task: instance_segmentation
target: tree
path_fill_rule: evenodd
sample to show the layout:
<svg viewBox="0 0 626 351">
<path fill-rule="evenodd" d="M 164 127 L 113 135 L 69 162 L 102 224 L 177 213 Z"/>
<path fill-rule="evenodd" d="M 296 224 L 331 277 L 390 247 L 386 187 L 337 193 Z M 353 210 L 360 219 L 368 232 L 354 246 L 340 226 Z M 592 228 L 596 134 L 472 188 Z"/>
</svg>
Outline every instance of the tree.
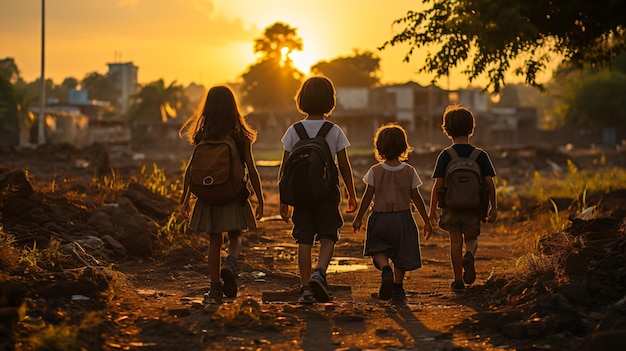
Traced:
<svg viewBox="0 0 626 351">
<path fill-rule="evenodd" d="M 591 68 L 581 72 L 566 66 L 560 68 L 551 83 L 550 92 L 555 91 L 556 108 L 552 112 L 558 122 L 559 126 L 568 126 L 580 128 L 602 128 L 609 127 L 626 128 L 626 101 L 619 92 L 626 91 L 626 65 L 624 65 L 626 54 L 622 54 L 613 62 L 611 70 L 605 68 L 601 69 Z"/>
<path fill-rule="evenodd" d="M 28 103 L 26 97 L 25 83 L 20 76 L 19 70 L 13 58 L 0 59 L 0 130 L 4 130 L 8 131 L 16 138 L 20 123 L 28 128 Z"/>
<path fill-rule="evenodd" d="M 13 84 L 17 83 L 20 78 L 20 73 L 16 63 L 13 58 L 9 57 L 0 60 L 0 74 L 8 81 Z"/>
<path fill-rule="evenodd" d="M 384 43 L 380 48 L 408 43 L 410 48 L 404 60 L 408 62 L 417 49 L 428 48 L 427 56 L 419 69 L 420 73 L 434 73 L 434 81 L 449 74 L 451 68 L 468 63 L 464 72 L 472 81 L 485 73 L 490 81 L 484 89 L 498 93 L 505 82 L 506 73 L 511 73 L 524 78 L 526 84 L 543 89 L 543 85 L 536 81 L 538 74 L 546 70 L 549 62 L 559 58 L 580 69 L 586 64 L 596 67 L 610 65 L 611 60 L 625 49 L 626 14 L 626 1 L 600 0 L 592 2 L 580 0 L 537 0 L 533 1 L 515 0 L 498 1 L 486 0 L 422 0 L 427 7 L 424 11 L 409 11 L 405 17 L 395 20 L 394 24 L 402 25 L 403 29 L 390 40 Z"/>
<path fill-rule="evenodd" d="M 139 92 L 131 97 L 133 101 L 128 114 L 129 120 L 158 121 L 166 122 L 169 118 L 175 118 L 182 112 L 187 113 L 190 107 L 189 101 L 184 92 L 184 88 L 175 81 L 166 86 L 164 81 L 161 79 L 143 86 Z"/>
<path fill-rule="evenodd" d="M 338 57 L 330 61 L 320 61 L 311 67 L 311 72 L 315 74 L 322 74 L 330 78 L 336 86 L 347 87 L 371 87 L 379 83 L 380 79 L 379 75 L 380 71 L 380 59 L 372 52 L 366 50 L 362 52 L 354 49 L 354 55 L 350 56 L 344 56 Z"/>
<path fill-rule="evenodd" d="M 19 118 L 20 103 L 16 87 L 11 83 L 10 74 L 6 74 L 5 71 L 0 68 L 0 129 L 17 130 Z"/>
<path fill-rule="evenodd" d="M 81 84 L 82 88 L 88 90 L 88 98 L 97 100 L 107 101 L 115 106 L 121 93 L 115 86 L 112 80 L 108 77 L 97 72 L 93 72 L 88 74 L 82 79 Z"/>
<path fill-rule="evenodd" d="M 304 74 L 295 68 L 289 55 L 295 51 L 301 51 L 303 47 L 302 40 L 297 34 L 297 29 L 281 22 L 277 22 L 266 28 L 262 37 L 255 40 L 254 52 L 260 55 L 259 60 L 248 68 L 242 75 L 243 80 L 242 93 L 243 97 L 242 102 L 259 110 L 286 109 L 293 104 L 293 98 Z"/>
</svg>

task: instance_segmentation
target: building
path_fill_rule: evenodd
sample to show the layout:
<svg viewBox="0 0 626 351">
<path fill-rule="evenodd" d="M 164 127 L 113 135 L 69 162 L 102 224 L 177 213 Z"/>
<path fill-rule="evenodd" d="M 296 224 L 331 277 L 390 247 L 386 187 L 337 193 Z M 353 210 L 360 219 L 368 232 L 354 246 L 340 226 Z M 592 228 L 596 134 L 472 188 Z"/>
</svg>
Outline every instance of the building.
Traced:
<svg viewBox="0 0 626 351">
<path fill-rule="evenodd" d="M 138 92 L 139 85 L 137 80 L 138 72 L 138 67 L 131 62 L 124 63 L 108 63 L 109 70 L 107 76 L 113 83 L 116 88 L 121 92 L 117 102 L 120 114 L 125 114 L 128 110 L 131 96 Z"/>
</svg>

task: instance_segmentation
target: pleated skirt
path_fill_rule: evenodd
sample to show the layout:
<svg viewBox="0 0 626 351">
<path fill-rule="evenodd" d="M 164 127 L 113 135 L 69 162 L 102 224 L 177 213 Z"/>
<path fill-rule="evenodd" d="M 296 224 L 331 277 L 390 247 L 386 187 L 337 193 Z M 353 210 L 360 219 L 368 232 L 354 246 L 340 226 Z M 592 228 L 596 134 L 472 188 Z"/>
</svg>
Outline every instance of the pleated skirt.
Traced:
<svg viewBox="0 0 626 351">
<path fill-rule="evenodd" d="M 194 207 L 189 226 L 195 233 L 205 233 L 216 234 L 234 230 L 249 230 L 257 228 L 256 220 L 255 220 L 251 205 L 249 200 L 242 205 L 241 200 L 237 199 L 229 203 L 222 205 L 211 205 L 199 199 L 198 199 Z"/>
</svg>

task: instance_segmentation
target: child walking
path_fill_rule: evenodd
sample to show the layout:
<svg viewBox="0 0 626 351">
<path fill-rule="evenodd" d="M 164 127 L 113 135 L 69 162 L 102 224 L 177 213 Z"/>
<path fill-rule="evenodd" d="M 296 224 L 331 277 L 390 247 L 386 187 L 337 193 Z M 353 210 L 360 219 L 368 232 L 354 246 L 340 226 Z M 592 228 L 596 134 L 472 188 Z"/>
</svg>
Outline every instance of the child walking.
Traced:
<svg viewBox="0 0 626 351">
<path fill-rule="evenodd" d="M 368 218 L 364 254 L 372 257 L 376 268 L 382 270 L 379 298 L 385 300 L 404 301 L 405 297 L 403 282 L 406 272 L 421 268 L 421 256 L 418 229 L 410 207 L 413 202 L 424 221 L 424 236 L 426 240 L 431 236 L 432 230 L 423 198 L 418 188 L 423 183 L 415 169 L 410 165 L 404 162 L 412 149 L 408 144 L 406 131 L 400 126 L 395 124 L 387 124 L 378 129 L 374 138 L 375 155 L 379 163 L 371 167 L 364 176 L 366 187 L 357 214 L 352 223 L 355 233 L 362 227 L 362 218 L 373 200 L 372 212 Z"/>
<path fill-rule="evenodd" d="M 237 261 L 242 245 L 242 231 L 256 228 L 256 220 L 262 219 L 264 202 L 260 178 L 252 152 L 252 145 L 256 139 L 256 131 L 248 125 L 241 114 L 232 90 L 225 86 L 215 86 L 208 91 L 204 104 L 180 129 L 180 135 L 185 136 L 191 144 L 196 145 L 207 140 L 218 140 L 230 135 L 233 138 L 243 161 L 247 167 L 250 182 L 258 203 L 254 215 L 249 199 L 236 199 L 224 205 L 212 205 L 200 199 L 196 200 L 190 220 L 190 227 L 196 232 L 204 232 L 209 234 L 208 262 L 210 279 L 210 290 L 205 296 L 205 303 L 218 302 L 224 297 L 233 298 L 237 297 Z M 191 194 L 187 186 L 189 177 L 188 171 L 186 171 L 182 210 L 184 215 L 189 218 Z M 221 263 L 221 250 L 224 232 L 228 234 L 228 256 Z"/>
<path fill-rule="evenodd" d="M 298 301 L 302 304 L 311 304 L 315 300 L 319 302 L 331 301 L 326 276 L 326 271 L 334 253 L 334 247 L 339 238 L 338 231 L 343 224 L 343 220 L 338 207 L 341 199 L 338 183 L 329 196 L 310 205 L 294 206 L 292 218 L 293 223 L 292 234 L 298 245 L 298 262 L 301 281 L 301 295 Z M 299 122 L 304 128 L 309 136 L 315 136 L 325 123 L 335 107 L 336 101 L 335 89 L 331 81 L 325 77 L 318 76 L 309 78 L 302 84 L 295 97 L 297 109 L 306 117 Z M 332 124 L 332 128 L 327 133 L 325 139 L 328 144 L 332 157 L 336 158 L 340 174 L 348 191 L 348 207 L 346 214 L 356 211 L 356 199 L 351 167 L 346 149 L 350 144 L 345 135 L 339 126 Z M 280 172 L 282 174 L 286 161 L 295 145 L 300 139 L 294 125 L 290 125 L 282 139 L 284 149 Z M 289 221 L 290 215 L 290 209 L 281 198 L 280 213 L 283 220 Z M 312 247 L 317 241 L 320 245 L 319 254 L 316 266 L 312 269 Z"/>
<path fill-rule="evenodd" d="M 438 209 L 440 202 L 438 191 L 444 184 L 444 177 L 446 173 L 446 169 L 452 158 L 447 147 L 439 155 L 432 176 L 435 181 L 432 189 L 429 216 L 433 225 L 439 224 L 441 228 L 449 232 L 450 244 L 450 255 L 455 279 L 451 283 L 451 290 L 456 291 L 461 291 L 465 288 L 465 284 L 472 284 L 476 278 L 474 262 L 478 244 L 477 239 L 480 233 L 480 221 L 491 222 L 497 218 L 497 204 L 495 188 L 493 178 L 497 174 L 487 153 L 481 150 L 475 161 L 480 167 L 482 177 L 487 188 L 490 206 L 486 216 L 481 215 L 480 211 L 473 209 L 461 209 L 444 207 L 439 215 Z M 449 105 L 443 115 L 442 131 L 453 142 L 450 148 L 457 153 L 459 157 L 469 157 L 476 148 L 470 144 L 469 139 L 473 134 L 476 125 L 474 116 L 470 110 L 461 105 Z M 465 255 L 463 255 L 463 244 L 465 244 Z"/>
</svg>

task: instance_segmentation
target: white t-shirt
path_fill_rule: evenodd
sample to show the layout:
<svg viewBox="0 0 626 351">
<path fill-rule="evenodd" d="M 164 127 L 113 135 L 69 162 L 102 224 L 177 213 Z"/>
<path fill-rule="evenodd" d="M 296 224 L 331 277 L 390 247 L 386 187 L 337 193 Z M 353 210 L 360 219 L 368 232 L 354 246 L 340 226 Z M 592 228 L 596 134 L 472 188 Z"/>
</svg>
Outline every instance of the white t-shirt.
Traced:
<svg viewBox="0 0 626 351">
<path fill-rule="evenodd" d="M 342 150 L 349 146 L 350 144 L 342 129 L 337 125 L 333 123 L 333 126 L 326 136 L 326 140 L 328 143 L 333 158 L 336 157 L 337 152 Z M 287 130 L 281 140 L 284 146 L 284 150 L 288 152 L 292 151 L 294 146 L 300 139 L 292 124 Z M 312 120 L 306 119 L 301 121 L 309 137 L 315 137 L 326 120 L 325 119 L 319 120 Z"/>
<path fill-rule="evenodd" d="M 422 185 L 423 183 L 416 170 L 411 166 L 405 163 L 401 163 L 400 165 L 396 166 L 390 166 L 382 162 L 381 163 L 380 163 L 385 170 L 392 171 L 397 171 L 402 169 L 407 166 L 413 168 L 412 188 L 416 188 Z M 363 180 L 367 185 L 373 186 L 375 185 L 374 174 L 371 167 L 366 173 Z"/>
</svg>

